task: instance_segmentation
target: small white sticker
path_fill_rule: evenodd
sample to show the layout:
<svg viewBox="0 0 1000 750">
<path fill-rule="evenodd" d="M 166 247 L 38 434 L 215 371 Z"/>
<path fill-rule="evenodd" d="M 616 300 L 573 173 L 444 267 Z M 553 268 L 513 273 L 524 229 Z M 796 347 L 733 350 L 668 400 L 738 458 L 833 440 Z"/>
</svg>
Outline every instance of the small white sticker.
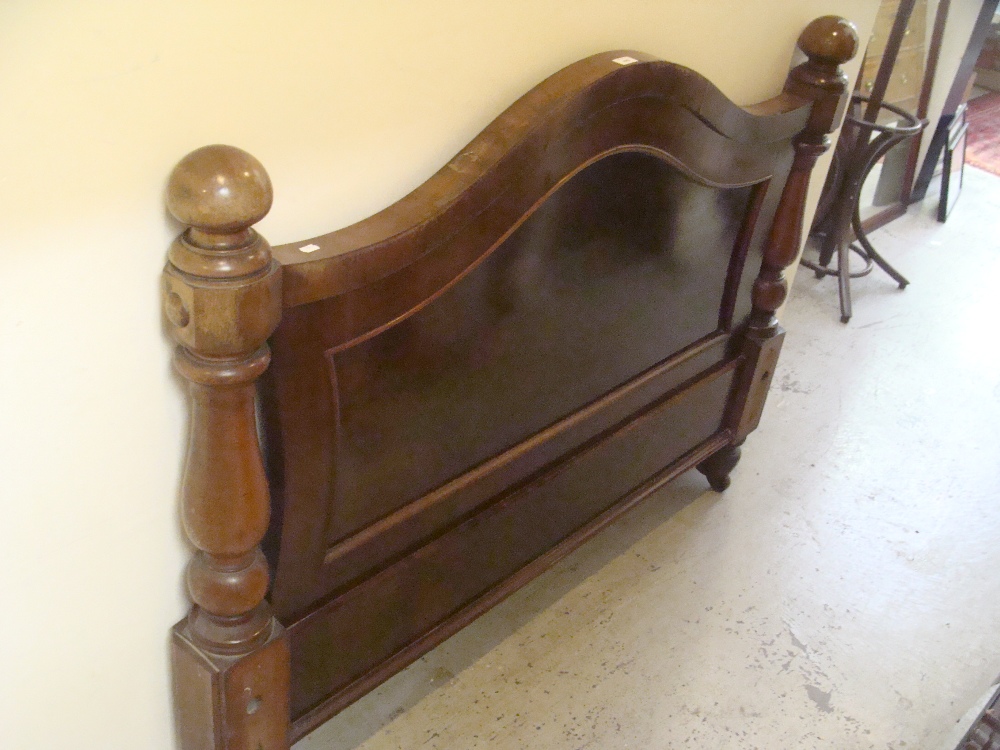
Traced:
<svg viewBox="0 0 1000 750">
<path fill-rule="evenodd" d="M 299 248 L 300 252 L 307 253 L 311 253 L 316 251 L 320 249 L 320 246 L 313 244 L 309 244 Z"/>
<path fill-rule="evenodd" d="M 613 63 L 624 66 L 638 62 L 638 59 L 628 56 L 624 56 L 613 59 Z"/>
</svg>

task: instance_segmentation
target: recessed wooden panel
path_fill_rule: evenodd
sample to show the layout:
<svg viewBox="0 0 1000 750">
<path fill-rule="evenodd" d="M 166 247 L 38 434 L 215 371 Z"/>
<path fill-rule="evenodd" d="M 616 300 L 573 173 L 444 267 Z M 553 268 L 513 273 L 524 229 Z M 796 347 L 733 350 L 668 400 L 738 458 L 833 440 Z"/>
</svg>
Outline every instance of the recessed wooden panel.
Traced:
<svg viewBox="0 0 1000 750">
<path fill-rule="evenodd" d="M 328 548 L 323 564 L 322 581 L 327 591 L 335 591 L 373 571 L 386 560 L 395 559 L 514 486 L 518 486 L 588 440 L 642 410 L 662 396 L 723 362 L 727 355 L 729 335 L 716 333 L 628 382 L 623 386 L 584 407 L 504 452 L 372 524 Z"/>
<path fill-rule="evenodd" d="M 452 281 L 390 326 L 345 343 L 338 337 L 344 321 L 355 320 L 353 294 L 288 309 L 272 345 L 274 356 L 264 407 L 271 443 L 268 453 L 275 505 L 267 551 L 274 561 L 283 545 L 271 602 L 287 623 L 310 605 L 437 533 L 495 493 L 545 464 L 552 451 L 527 445 L 521 458 L 481 484 L 470 473 L 570 414 L 718 332 L 728 339 L 733 321 L 746 315 L 764 233 L 755 229 L 770 220 L 780 194 L 767 179 L 752 186 L 710 187 L 657 154 L 635 150 L 614 152 L 579 171 L 547 198 L 502 242 L 464 272 L 457 266 Z M 372 284 L 364 295 L 392 301 L 391 290 L 434 289 L 422 275 L 420 262 Z M 559 450 L 570 450 L 593 434 L 582 424 L 560 437 Z M 466 241 L 480 245 L 485 239 L 463 229 L 447 241 L 461 259 Z M 699 360 L 702 371 L 728 355 L 725 340 Z M 775 177 L 783 180 L 788 159 L 774 161 Z M 677 369 L 662 385 L 674 388 L 685 375 Z M 442 264 L 434 260 L 425 266 L 439 279 Z M 384 304 L 358 306 L 360 316 Z M 283 403 L 285 415 L 266 415 Z M 499 211 L 505 197 L 486 211 Z M 292 526 L 283 524 L 292 508 Z"/>
<path fill-rule="evenodd" d="M 333 600 L 291 626 L 293 684 L 292 715 L 298 718 L 329 696 L 345 690 L 399 650 L 435 628 L 447 627 L 448 617 L 569 536 L 699 444 L 709 440 L 718 431 L 735 370 L 735 362 L 653 405 L 636 419 L 620 425 L 521 488 L 473 516 L 455 528 Z"/>
<path fill-rule="evenodd" d="M 336 483 L 332 498 L 328 543 L 333 543 L 543 429 L 717 329 L 723 288 L 741 222 L 746 218 L 750 188 L 723 190 L 701 186 L 653 156 L 634 153 L 613 155 L 578 174 L 480 265 L 421 311 L 376 336 L 333 355 L 339 410 L 336 432 Z"/>
<path fill-rule="evenodd" d="M 273 508 L 265 551 L 275 568 L 270 600 L 279 618 L 287 624 L 438 535 L 593 437 L 610 410 L 594 421 L 584 413 L 611 392 L 671 362 L 662 375 L 614 403 L 613 409 L 640 409 L 679 383 L 737 355 L 730 338 L 749 312 L 754 278 L 761 266 L 763 245 L 791 163 L 790 138 L 804 123 L 809 110 L 790 93 L 748 111 L 736 107 L 694 72 L 632 55 L 638 62 L 621 67 L 614 54 L 597 56 L 559 74 L 518 102 L 429 181 L 387 210 L 349 228 L 274 250 L 283 267 L 283 320 L 270 342 L 273 356 L 262 400 Z"/>
</svg>

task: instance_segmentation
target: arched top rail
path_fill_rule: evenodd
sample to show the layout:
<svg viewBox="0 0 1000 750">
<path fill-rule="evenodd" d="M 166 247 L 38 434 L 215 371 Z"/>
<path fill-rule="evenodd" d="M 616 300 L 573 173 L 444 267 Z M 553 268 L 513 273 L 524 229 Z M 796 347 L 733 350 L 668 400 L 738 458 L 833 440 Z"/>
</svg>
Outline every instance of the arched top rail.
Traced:
<svg viewBox="0 0 1000 750">
<path fill-rule="evenodd" d="M 641 150 L 664 160 L 698 183 L 723 188 L 762 183 L 780 164 L 780 154 L 792 138 L 822 146 L 843 115 L 845 75 L 838 66 L 854 56 L 858 39 L 853 24 L 833 15 L 810 22 L 797 42 L 809 59 L 791 71 L 781 94 L 758 104 L 740 108 L 699 73 L 640 52 L 621 50 L 594 55 L 558 71 L 513 104 L 436 174 L 396 203 L 368 218 L 337 231 L 274 248 L 274 257 L 283 268 L 282 306 L 288 308 L 350 292 L 406 268 L 475 220 L 481 225 L 478 238 L 486 254 L 570 176 L 607 154 Z M 226 146 L 209 146 L 191 153 L 176 166 L 168 190 L 168 208 L 189 228 L 171 256 L 183 266 L 225 276 L 245 273 L 212 248 L 243 246 L 254 236 L 250 227 L 269 211 L 272 189 L 262 165 L 248 153 Z M 490 221 L 479 219 L 489 209 Z"/>
<path fill-rule="evenodd" d="M 729 100 L 716 86 L 695 71 L 628 49 L 597 54 L 560 70 L 514 103 L 432 177 L 399 201 L 365 220 L 324 235 L 276 247 L 273 255 L 285 267 L 283 299 L 287 308 L 356 289 L 405 266 L 431 249 L 425 238 L 447 236 L 447 226 L 457 226 L 503 199 L 525 207 L 514 223 L 518 224 L 561 184 L 586 165 L 614 152 L 643 151 L 663 159 L 697 182 L 718 187 L 733 187 L 761 182 L 769 177 L 769 145 L 787 141 L 806 126 L 811 100 L 786 92 L 756 105 L 741 107 Z"/>
</svg>

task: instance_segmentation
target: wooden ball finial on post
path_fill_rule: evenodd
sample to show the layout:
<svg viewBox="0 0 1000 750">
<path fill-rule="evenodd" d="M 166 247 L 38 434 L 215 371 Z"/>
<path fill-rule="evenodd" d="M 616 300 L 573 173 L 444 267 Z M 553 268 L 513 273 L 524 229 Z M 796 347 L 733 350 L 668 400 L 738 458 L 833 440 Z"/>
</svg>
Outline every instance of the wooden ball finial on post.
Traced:
<svg viewBox="0 0 1000 750">
<path fill-rule="evenodd" d="M 803 30 L 798 40 L 798 47 L 816 64 L 826 65 L 833 69 L 853 59 L 858 50 L 859 40 L 857 29 L 853 23 L 841 17 L 830 15 L 816 18 Z"/>
<path fill-rule="evenodd" d="M 859 39 L 856 26 L 851 22 L 838 16 L 823 16 L 812 21 L 803 31 L 798 40 L 798 46 L 806 54 L 808 61 L 792 70 L 786 83 L 785 91 L 814 101 L 809 122 L 802 136 L 808 138 L 819 138 L 819 142 L 829 146 L 826 136 L 840 126 L 848 101 L 847 91 L 848 79 L 840 66 L 853 59 L 859 49 Z"/>
<path fill-rule="evenodd" d="M 210 236 L 245 235 L 251 226 L 264 218 L 270 209 L 273 198 L 270 180 L 262 164 L 250 154 L 235 147 L 223 145 L 210 145 L 191 152 L 176 165 L 169 178 L 167 198 L 168 210 L 182 223 L 192 228 L 198 240 Z"/>
<path fill-rule="evenodd" d="M 188 229 L 172 243 L 163 277 L 164 310 L 171 336 L 179 344 L 174 357 L 175 368 L 190 383 L 191 427 L 182 487 L 181 517 L 185 532 L 197 550 L 188 566 L 187 582 L 193 605 L 187 618 L 173 629 L 173 656 L 177 728 L 182 750 L 283 750 L 287 749 L 289 658 L 287 639 L 265 599 L 270 573 L 259 545 L 268 527 L 270 496 L 258 439 L 254 407 L 255 381 L 267 368 L 271 356 L 266 341 L 281 320 L 281 273 L 266 241 L 251 227 L 268 212 L 272 201 L 271 183 L 262 165 L 252 155 L 231 146 L 214 145 L 198 149 L 182 159 L 169 177 L 167 207 Z"/>
</svg>

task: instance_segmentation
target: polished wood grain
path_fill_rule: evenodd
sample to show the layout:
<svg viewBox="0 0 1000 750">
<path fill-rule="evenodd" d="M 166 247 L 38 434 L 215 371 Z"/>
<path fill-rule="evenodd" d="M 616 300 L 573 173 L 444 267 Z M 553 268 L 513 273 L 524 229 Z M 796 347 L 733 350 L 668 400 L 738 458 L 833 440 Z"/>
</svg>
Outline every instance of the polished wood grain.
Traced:
<svg viewBox="0 0 1000 750">
<path fill-rule="evenodd" d="M 255 381 L 268 366 L 270 355 L 266 342 L 281 315 L 281 273 L 266 241 L 250 227 L 271 208 L 271 186 L 264 168 L 249 154 L 229 146 L 208 146 L 190 154 L 176 166 L 168 184 L 168 209 L 188 229 L 172 244 L 163 278 L 163 301 L 168 330 L 176 342 L 175 368 L 190 383 L 191 427 L 182 486 L 181 522 L 196 551 L 187 569 L 187 583 L 193 606 L 187 618 L 174 629 L 173 642 L 177 731 L 182 750 L 279 750 L 287 747 L 289 653 L 286 636 L 265 599 L 269 583 L 268 565 L 258 545 L 268 528 L 270 499 L 255 423 Z"/>
<path fill-rule="evenodd" d="M 228 147 L 210 147 L 186 158 L 170 181 L 170 208 L 190 229 L 174 244 L 165 276 L 165 310 L 179 348 L 178 369 L 192 384 L 192 434 L 182 507 L 187 529 L 198 550 L 188 579 L 195 607 L 175 632 L 178 704 L 187 748 L 245 748 L 250 737 L 266 750 L 301 736 L 487 610 L 679 473 L 698 465 L 715 489 L 725 489 L 741 444 L 759 420 L 783 336 L 774 314 L 788 293 L 783 271 L 797 256 L 809 173 L 844 111 L 845 78 L 838 66 L 855 54 L 857 35 L 844 19 L 827 17 L 811 23 L 798 42 L 809 60 L 793 70 L 781 95 L 755 106 L 737 107 L 699 74 L 630 50 L 599 54 L 561 70 L 519 100 L 430 180 L 393 206 L 351 227 L 273 249 L 251 229 L 271 204 L 266 174 L 253 157 Z M 259 415 L 267 449 L 262 462 L 254 424 L 253 385 L 259 376 Z M 250 673 L 263 681 L 237 695 Z"/>
</svg>

